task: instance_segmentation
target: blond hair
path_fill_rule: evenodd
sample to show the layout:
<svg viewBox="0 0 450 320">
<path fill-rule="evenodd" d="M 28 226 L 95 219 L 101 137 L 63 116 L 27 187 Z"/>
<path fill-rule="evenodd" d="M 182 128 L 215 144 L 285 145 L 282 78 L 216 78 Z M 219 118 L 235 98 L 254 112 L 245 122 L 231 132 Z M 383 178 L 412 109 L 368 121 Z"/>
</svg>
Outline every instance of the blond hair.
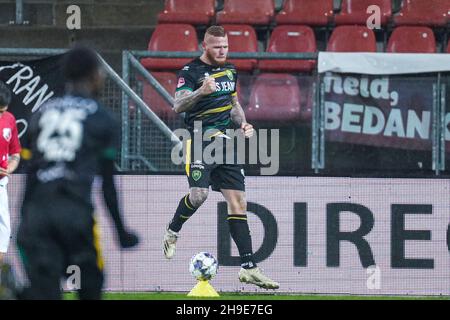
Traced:
<svg viewBox="0 0 450 320">
<path fill-rule="evenodd" d="M 226 33 L 223 27 L 221 26 L 210 26 L 206 31 L 205 37 L 206 35 L 210 35 L 216 37 L 225 37 L 226 35 Z"/>
</svg>

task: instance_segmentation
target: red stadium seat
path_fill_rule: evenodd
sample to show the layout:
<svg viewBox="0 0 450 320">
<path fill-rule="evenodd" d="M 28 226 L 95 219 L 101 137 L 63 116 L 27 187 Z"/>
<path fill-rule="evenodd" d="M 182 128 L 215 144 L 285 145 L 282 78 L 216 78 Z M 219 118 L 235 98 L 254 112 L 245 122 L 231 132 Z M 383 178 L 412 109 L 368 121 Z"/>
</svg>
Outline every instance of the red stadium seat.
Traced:
<svg viewBox="0 0 450 320">
<path fill-rule="evenodd" d="M 267 25 L 271 22 L 274 15 L 274 0 L 224 0 L 224 9 L 217 14 L 217 24 L 239 24 L 262 25 Z"/>
<path fill-rule="evenodd" d="M 223 25 L 224 28 L 228 36 L 229 46 L 230 52 L 257 52 L 258 50 L 257 37 L 255 31 L 251 26 L 245 25 Z M 251 71 L 256 67 L 257 63 L 257 59 L 230 59 L 229 62 L 234 64 L 238 70 L 243 71 Z"/>
<path fill-rule="evenodd" d="M 450 0 L 403 0 L 400 12 L 394 18 L 394 23 L 397 25 L 414 25 L 437 26 L 444 26 L 448 23 L 450 14 Z"/>
<path fill-rule="evenodd" d="M 373 31 L 366 27 L 360 26 L 337 26 L 334 30 L 329 40 L 327 47 L 327 51 L 336 52 L 377 52 L 376 39 Z"/>
<path fill-rule="evenodd" d="M 333 14 L 333 0 L 285 0 L 283 8 L 276 17 L 276 24 L 299 24 L 315 26 L 324 26 L 328 24 Z"/>
<path fill-rule="evenodd" d="M 211 21 L 215 13 L 215 0 L 165 0 L 165 8 L 163 12 L 159 13 L 158 18 L 158 23 L 182 23 L 198 25 L 208 25 Z"/>
<path fill-rule="evenodd" d="M 151 109 L 154 112 L 161 118 L 164 120 L 172 119 L 177 117 L 177 114 L 172 110 L 172 106 L 146 81 L 144 79 L 143 84 L 143 99 Z M 174 73 L 162 72 L 154 72 L 152 74 L 169 93 L 174 96 L 176 88 L 177 81 L 177 77 Z"/>
<path fill-rule="evenodd" d="M 366 25 L 367 20 L 373 13 L 367 13 L 367 9 L 372 5 L 378 6 L 381 10 L 381 24 L 384 25 L 388 22 L 392 15 L 392 0 L 343 0 L 340 14 L 335 15 L 335 21 L 337 25 L 348 25 L 355 24 Z"/>
<path fill-rule="evenodd" d="M 284 26 L 279 26 L 274 29 L 270 38 L 267 52 L 316 52 L 317 50 L 314 32 L 311 28 L 307 26 L 286 25 Z M 259 62 L 259 67 L 262 71 L 293 72 L 310 72 L 315 67 L 316 63 L 314 60 L 263 60 Z"/>
<path fill-rule="evenodd" d="M 246 116 L 249 121 L 261 121 L 284 122 L 294 122 L 300 120 L 300 92 L 297 79 L 295 76 L 287 74 L 274 74 L 268 73 L 266 74 L 260 74 L 255 81 L 252 89 L 248 108 L 246 110 Z"/>
<path fill-rule="evenodd" d="M 387 48 L 387 52 L 396 53 L 436 53 L 436 42 L 435 37 L 433 32 L 430 28 L 426 27 L 399 27 L 394 30 L 389 40 Z"/>
<path fill-rule="evenodd" d="M 196 30 L 195 30 L 193 26 L 184 24 L 161 24 L 155 28 L 148 46 L 148 51 L 183 51 L 194 52 L 199 50 Z M 176 70 L 180 69 L 192 59 L 177 59 L 155 58 L 146 58 L 141 60 L 141 64 L 148 69 L 155 70 Z"/>
</svg>

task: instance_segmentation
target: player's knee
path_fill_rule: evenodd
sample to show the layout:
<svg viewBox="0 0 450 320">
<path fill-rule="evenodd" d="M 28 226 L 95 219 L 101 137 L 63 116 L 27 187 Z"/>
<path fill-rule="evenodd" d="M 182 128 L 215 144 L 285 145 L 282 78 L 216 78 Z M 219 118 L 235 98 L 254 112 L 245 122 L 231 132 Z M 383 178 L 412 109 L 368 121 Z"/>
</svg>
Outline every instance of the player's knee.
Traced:
<svg viewBox="0 0 450 320">
<path fill-rule="evenodd" d="M 238 197 L 237 197 L 228 202 L 229 209 L 229 213 L 232 214 L 246 214 L 247 208 L 247 204 L 246 200 L 244 196 L 240 196 Z"/>
<path fill-rule="evenodd" d="M 190 192 L 189 199 L 193 206 L 196 208 L 200 207 L 206 200 L 208 196 L 209 192 L 209 190 L 208 189 L 198 188 L 193 188 Z"/>
</svg>

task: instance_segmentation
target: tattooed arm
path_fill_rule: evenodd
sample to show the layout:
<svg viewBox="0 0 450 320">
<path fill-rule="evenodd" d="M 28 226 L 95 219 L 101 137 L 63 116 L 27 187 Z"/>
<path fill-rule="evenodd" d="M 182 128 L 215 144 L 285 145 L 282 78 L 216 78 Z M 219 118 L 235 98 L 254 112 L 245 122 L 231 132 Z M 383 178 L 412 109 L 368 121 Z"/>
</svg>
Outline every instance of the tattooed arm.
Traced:
<svg viewBox="0 0 450 320">
<path fill-rule="evenodd" d="M 203 96 L 201 93 L 200 87 L 198 90 L 191 92 L 193 91 L 187 90 L 182 90 L 178 91 L 175 95 L 174 110 L 177 113 L 182 113 L 190 110 Z"/>
<path fill-rule="evenodd" d="M 176 113 L 182 113 L 190 110 L 201 98 L 214 92 L 215 92 L 216 88 L 215 79 L 211 77 L 204 79 L 203 86 L 195 91 L 191 92 L 190 90 L 181 90 L 176 92 L 175 96 L 174 109 Z"/>
<path fill-rule="evenodd" d="M 18 154 L 13 154 L 9 157 L 8 166 L 7 170 L 9 174 L 13 173 L 17 168 L 20 162 L 20 153 L 16 153 Z"/>
<path fill-rule="evenodd" d="M 245 114 L 238 100 L 238 98 L 236 95 L 232 97 L 232 103 L 231 118 L 233 122 L 234 123 L 238 126 L 240 127 L 242 123 L 246 123 L 246 119 Z"/>
<path fill-rule="evenodd" d="M 0 178 L 2 178 L 4 176 L 8 176 L 14 172 L 17 168 L 19 164 L 20 160 L 20 154 L 14 154 L 9 157 L 8 164 L 6 169 L 2 168 L 0 168 Z"/>
<path fill-rule="evenodd" d="M 253 130 L 253 126 L 251 124 L 247 123 L 244 111 L 238 100 L 238 99 L 237 95 L 236 95 L 232 97 L 232 109 L 230 113 L 232 121 L 243 130 L 243 134 L 248 138 L 252 136 L 254 132 Z"/>
</svg>

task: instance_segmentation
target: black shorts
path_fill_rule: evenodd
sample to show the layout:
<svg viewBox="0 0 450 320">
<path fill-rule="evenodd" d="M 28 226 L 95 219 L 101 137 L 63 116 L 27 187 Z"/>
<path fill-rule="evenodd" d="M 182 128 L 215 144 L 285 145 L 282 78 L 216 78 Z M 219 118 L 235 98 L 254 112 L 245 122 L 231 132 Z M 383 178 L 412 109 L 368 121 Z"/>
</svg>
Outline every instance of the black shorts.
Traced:
<svg viewBox="0 0 450 320">
<path fill-rule="evenodd" d="M 194 146 L 189 139 L 187 142 L 187 152 L 186 167 L 185 169 L 190 187 L 209 188 L 211 185 L 212 190 L 220 192 L 221 189 L 227 189 L 245 191 L 245 175 L 243 165 L 237 163 L 237 157 L 234 156 L 233 163 L 226 163 L 226 156 L 227 150 L 225 147 L 221 152 L 223 156 L 221 163 L 216 163 L 210 164 L 204 163 L 203 158 L 194 158 Z M 204 149 L 210 144 L 204 141 L 202 148 L 202 155 Z M 235 155 L 236 153 L 236 148 L 232 148 Z"/>
<path fill-rule="evenodd" d="M 24 299 L 61 299 L 60 279 L 72 275 L 67 271 L 69 266 L 76 266 L 80 269 L 81 279 L 79 294 L 81 299 L 100 299 L 103 282 L 103 263 L 98 234 L 98 227 L 93 216 L 93 207 L 73 199 L 55 195 L 48 197 L 44 201 L 30 200 L 22 207 L 22 217 L 19 227 L 17 241 L 25 269 L 31 284 L 24 292 Z"/>
</svg>

